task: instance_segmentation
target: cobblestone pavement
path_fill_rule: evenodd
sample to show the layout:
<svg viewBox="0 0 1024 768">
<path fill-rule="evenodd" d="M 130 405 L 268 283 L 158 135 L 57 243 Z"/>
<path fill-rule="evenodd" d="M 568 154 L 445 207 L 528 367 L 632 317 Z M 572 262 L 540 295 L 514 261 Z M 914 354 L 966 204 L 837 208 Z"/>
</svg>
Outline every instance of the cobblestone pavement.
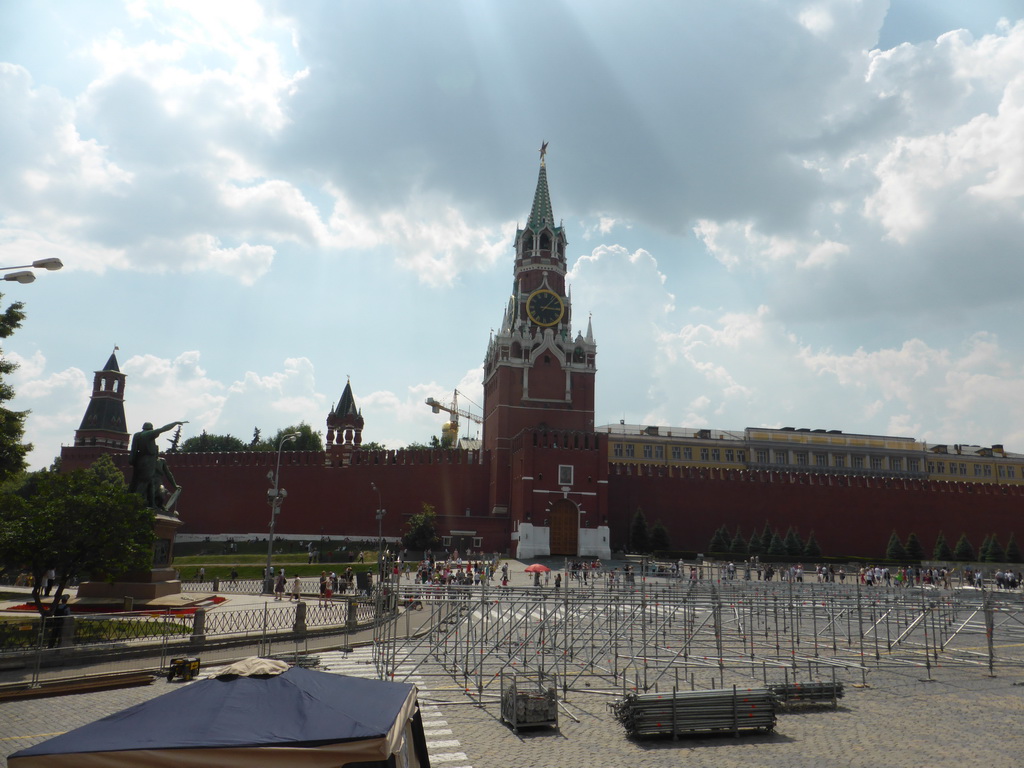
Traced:
<svg viewBox="0 0 1024 768">
<path fill-rule="evenodd" d="M 779 714 L 775 732 L 641 741 L 629 739 L 607 706 L 621 694 L 595 690 L 608 683 L 595 681 L 593 690 L 571 690 L 561 708 L 559 729 L 542 728 L 514 733 L 501 721 L 497 702 L 478 706 L 458 694 L 462 689 L 436 666 L 424 665 L 411 680 L 420 687 L 432 764 L 437 768 L 601 768 L 654 768 L 658 766 L 820 768 L 927 768 L 950 765 L 978 768 L 1023 768 L 1024 756 L 1024 643 L 1008 638 L 995 646 L 996 658 L 1018 663 L 997 666 L 995 677 L 988 677 L 986 665 L 943 664 L 942 659 L 932 669 L 930 683 L 923 668 L 890 663 L 882 668 L 869 667 L 863 688 L 860 673 L 845 676 L 846 694 L 836 711 L 826 706 Z M 181 686 L 158 679 L 152 686 L 0 704 L 0 763 L 6 766 L 6 755 Z M 374 676 L 368 647 L 349 655 L 331 651 L 316 654 L 323 670 L 367 677 Z M 751 686 L 751 678 L 729 669 L 715 684 Z M 516 578 L 526 583 L 517 563 Z M 697 684 L 711 686 L 711 681 L 698 678 Z M 1001 620 L 1020 623 L 1016 617 Z"/>
<path fill-rule="evenodd" d="M 433 764 L 442 768 L 562 768 L 608 766 L 640 768 L 667 766 L 721 767 L 782 766 L 789 768 L 919 768 L 944 765 L 967 765 L 988 768 L 1018 768 L 1024 764 L 1024 670 L 1016 668 L 997 670 L 997 677 L 987 677 L 984 669 L 934 668 L 932 682 L 922 682 L 921 670 L 870 672 L 866 689 L 849 686 L 837 712 L 826 706 L 780 715 L 775 733 L 638 741 L 628 739 L 606 705 L 617 697 L 596 693 L 571 692 L 560 716 L 560 730 L 545 728 L 515 734 L 499 721 L 498 704 L 439 704 L 432 701 L 432 691 L 446 686 L 441 677 L 420 682 Z M 173 689 L 177 684 L 161 679 L 146 687 L 0 704 L 0 752 L 4 759 L 11 753 Z M 321 654 L 323 669 L 372 677 L 373 669 L 358 653 L 347 661 L 337 653 Z"/>
</svg>

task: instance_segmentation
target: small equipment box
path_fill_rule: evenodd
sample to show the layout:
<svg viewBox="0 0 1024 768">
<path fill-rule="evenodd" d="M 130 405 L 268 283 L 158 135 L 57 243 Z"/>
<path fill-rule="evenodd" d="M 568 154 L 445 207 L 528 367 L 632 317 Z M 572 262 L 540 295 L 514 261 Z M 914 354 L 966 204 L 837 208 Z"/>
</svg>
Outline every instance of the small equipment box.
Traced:
<svg viewBox="0 0 1024 768">
<path fill-rule="evenodd" d="M 168 682 L 171 682 L 176 676 L 186 681 L 190 681 L 194 679 L 198 673 L 200 666 L 200 659 L 197 657 L 180 657 L 171 659 L 167 675 Z"/>
</svg>

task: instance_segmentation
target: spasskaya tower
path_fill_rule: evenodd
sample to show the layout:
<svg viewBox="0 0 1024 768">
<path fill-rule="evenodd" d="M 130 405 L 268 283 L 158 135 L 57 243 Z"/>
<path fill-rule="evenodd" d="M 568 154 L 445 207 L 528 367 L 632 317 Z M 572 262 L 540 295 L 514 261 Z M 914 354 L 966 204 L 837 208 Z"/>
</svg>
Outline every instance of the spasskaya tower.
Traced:
<svg viewBox="0 0 1024 768">
<path fill-rule="evenodd" d="M 566 286 L 566 238 L 563 226 L 554 220 L 548 186 L 545 142 L 542 146 L 539 175 L 529 219 L 516 233 L 513 286 L 499 330 L 491 335 L 484 362 L 483 448 L 491 453 L 490 511 L 494 515 L 509 515 L 518 528 L 525 522 L 534 526 L 551 521 L 555 501 L 563 501 L 559 508 L 572 507 L 573 523 L 565 513 L 568 540 L 558 543 L 552 526 L 552 549 L 573 550 L 551 554 L 580 554 L 577 529 L 586 522 L 586 512 L 593 512 L 592 524 L 600 521 L 596 500 L 605 496 L 603 486 L 598 494 L 599 474 L 606 480 L 607 461 L 598 457 L 597 435 L 593 435 L 596 345 L 589 319 L 585 333 L 572 331 L 572 298 Z M 565 462 L 544 467 L 537 450 L 574 448 L 587 454 L 572 461 L 569 453 L 561 454 Z"/>
</svg>

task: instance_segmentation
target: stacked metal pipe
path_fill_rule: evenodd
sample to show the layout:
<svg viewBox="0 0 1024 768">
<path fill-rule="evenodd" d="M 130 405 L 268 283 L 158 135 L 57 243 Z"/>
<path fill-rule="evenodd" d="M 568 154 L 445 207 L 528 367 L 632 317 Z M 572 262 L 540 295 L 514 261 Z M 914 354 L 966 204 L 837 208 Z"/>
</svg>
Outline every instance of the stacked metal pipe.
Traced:
<svg viewBox="0 0 1024 768">
<path fill-rule="evenodd" d="M 642 737 L 700 732 L 728 731 L 738 734 L 740 730 L 772 730 L 776 723 L 773 693 L 766 688 L 740 689 L 727 689 L 662 693 L 631 694 L 610 706 L 629 736 Z"/>
<path fill-rule="evenodd" d="M 793 702 L 813 702 L 817 703 L 834 701 L 844 696 L 843 682 L 807 682 L 805 683 L 777 684 L 769 685 L 769 689 L 780 701 L 788 703 Z"/>
</svg>

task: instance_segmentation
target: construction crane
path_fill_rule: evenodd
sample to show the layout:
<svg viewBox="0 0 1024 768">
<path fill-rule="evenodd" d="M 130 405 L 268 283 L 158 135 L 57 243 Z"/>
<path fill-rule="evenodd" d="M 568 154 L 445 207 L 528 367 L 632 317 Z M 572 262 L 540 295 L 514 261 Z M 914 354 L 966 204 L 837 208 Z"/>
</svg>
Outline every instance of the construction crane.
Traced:
<svg viewBox="0 0 1024 768">
<path fill-rule="evenodd" d="M 459 409 L 458 400 L 459 393 L 457 389 L 453 391 L 453 397 L 450 404 L 441 402 L 432 397 L 428 397 L 425 402 L 435 414 L 444 411 L 451 415 L 451 419 L 442 426 L 442 441 L 454 447 L 458 442 L 459 418 L 461 417 L 482 425 L 482 419 L 467 410 Z"/>
</svg>

